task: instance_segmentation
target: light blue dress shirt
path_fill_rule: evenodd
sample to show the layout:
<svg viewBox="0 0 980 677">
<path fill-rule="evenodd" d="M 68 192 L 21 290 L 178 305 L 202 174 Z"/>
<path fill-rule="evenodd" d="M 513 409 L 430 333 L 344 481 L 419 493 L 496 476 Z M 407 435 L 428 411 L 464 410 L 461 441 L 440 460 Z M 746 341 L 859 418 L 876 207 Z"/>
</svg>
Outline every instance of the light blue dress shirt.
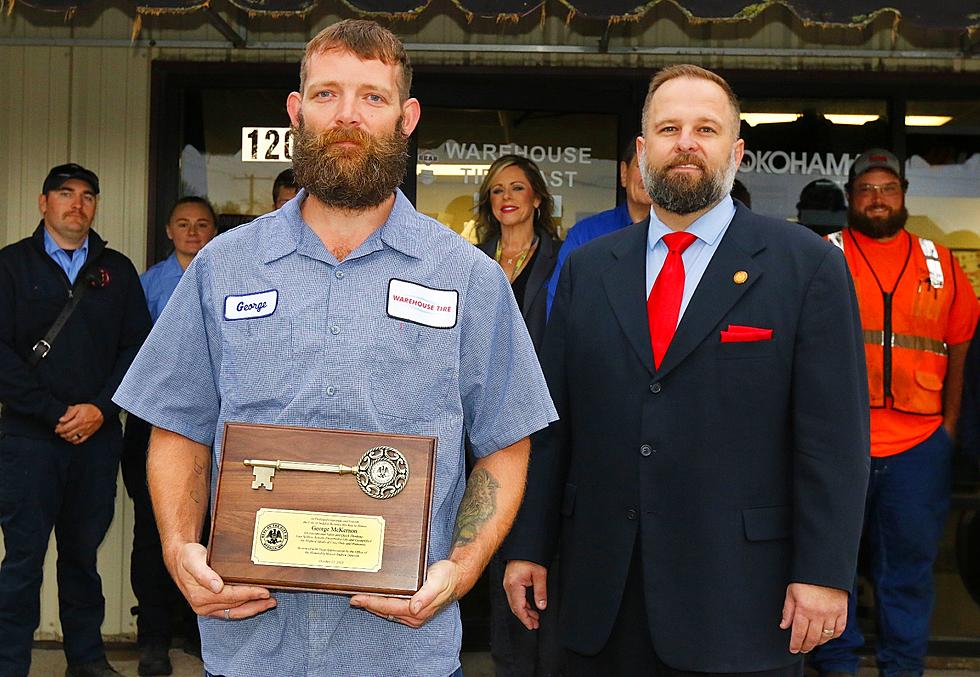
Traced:
<svg viewBox="0 0 980 677">
<path fill-rule="evenodd" d="M 140 277 L 152 321 L 156 322 L 174 291 L 184 272 L 177 259 L 176 254 L 172 253 L 168 258 L 147 269 Z"/>
<path fill-rule="evenodd" d="M 727 194 L 718 204 L 691 224 L 686 231 L 698 237 L 682 254 L 685 271 L 685 285 L 678 319 L 679 323 L 714 253 L 717 249 L 735 213 L 734 201 Z M 663 241 L 663 236 L 673 231 L 657 217 L 655 211 L 651 208 L 648 232 L 648 247 L 646 257 L 646 293 L 647 299 L 668 254 L 667 246 Z"/>
<path fill-rule="evenodd" d="M 300 211 L 305 192 L 280 209 L 214 239 L 194 258 L 113 399 L 134 415 L 215 449 L 211 482 L 215 482 L 225 420 L 434 436 L 438 438 L 428 562 L 448 557 L 457 510 L 465 488 L 464 437 L 468 436 L 475 456 L 484 457 L 545 427 L 557 416 L 511 287 L 497 263 L 440 223 L 418 213 L 399 190 L 389 220 L 340 263 L 303 221 Z M 458 669 L 461 632 L 458 604 L 451 604 L 420 629 L 412 629 L 349 606 L 346 595 L 275 591 L 278 607 L 245 621 L 200 618 L 203 658 L 208 672 L 239 677 L 359 676 L 446 676 Z M 459 294 L 454 326 L 443 328 L 396 318 L 390 301 L 392 280 Z"/>
<path fill-rule="evenodd" d="M 80 271 L 86 262 L 89 249 L 89 240 L 87 234 L 82 245 L 74 253 L 71 257 L 57 244 L 45 227 L 44 232 L 44 244 L 46 253 L 53 259 L 66 274 L 71 284 L 74 285 L 76 279 Z"/>
</svg>

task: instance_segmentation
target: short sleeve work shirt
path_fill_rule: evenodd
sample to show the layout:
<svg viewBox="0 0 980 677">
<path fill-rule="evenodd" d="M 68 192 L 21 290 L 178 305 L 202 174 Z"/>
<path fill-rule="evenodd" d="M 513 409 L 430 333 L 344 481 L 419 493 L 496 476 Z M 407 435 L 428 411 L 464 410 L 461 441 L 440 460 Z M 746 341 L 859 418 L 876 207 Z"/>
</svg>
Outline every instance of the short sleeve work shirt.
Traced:
<svg viewBox="0 0 980 677">
<path fill-rule="evenodd" d="M 448 557 L 456 514 L 465 487 L 463 438 L 468 434 L 474 453 L 482 458 L 543 428 L 557 417 L 528 334 L 506 279 L 496 263 L 443 225 L 420 214 L 399 191 L 389 220 L 343 261 L 338 262 L 301 218 L 302 193 L 283 208 L 216 238 L 194 258 L 114 398 L 121 406 L 153 424 L 215 448 L 215 464 L 221 453 L 220 433 L 226 420 L 436 436 L 439 440 L 428 562 Z M 457 668 L 461 634 L 458 607 L 452 604 L 418 631 L 349 606 L 347 596 L 276 591 L 277 607 L 255 618 L 238 621 L 200 619 L 205 666 L 211 673 L 240 676 L 325 675 L 449 675 Z M 425 288 L 459 296 L 454 317 L 428 322 L 391 299 L 391 284 L 401 291 Z M 248 304 L 268 304 L 244 318 Z"/>
</svg>

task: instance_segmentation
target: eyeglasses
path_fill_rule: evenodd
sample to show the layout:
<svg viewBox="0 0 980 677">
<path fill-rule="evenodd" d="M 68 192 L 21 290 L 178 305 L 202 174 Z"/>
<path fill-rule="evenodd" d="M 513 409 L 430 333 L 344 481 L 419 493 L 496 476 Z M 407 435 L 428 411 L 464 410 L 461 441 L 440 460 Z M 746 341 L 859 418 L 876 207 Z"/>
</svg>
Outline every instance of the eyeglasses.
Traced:
<svg viewBox="0 0 980 677">
<path fill-rule="evenodd" d="M 891 182 L 883 185 L 866 183 L 862 184 L 858 184 L 855 188 L 856 193 L 864 197 L 870 197 L 876 192 L 885 197 L 893 197 L 899 195 L 902 191 L 901 183 L 895 182 Z"/>
</svg>

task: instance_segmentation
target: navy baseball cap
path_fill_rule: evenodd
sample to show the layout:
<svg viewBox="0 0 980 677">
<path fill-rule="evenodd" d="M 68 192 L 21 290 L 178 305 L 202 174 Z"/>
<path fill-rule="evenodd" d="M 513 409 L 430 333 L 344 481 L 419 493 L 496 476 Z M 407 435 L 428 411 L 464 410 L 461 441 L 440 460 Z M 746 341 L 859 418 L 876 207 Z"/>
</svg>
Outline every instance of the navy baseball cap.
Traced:
<svg viewBox="0 0 980 677">
<path fill-rule="evenodd" d="M 68 163 L 53 167 L 49 172 L 43 184 L 42 193 L 60 189 L 66 182 L 72 179 L 77 179 L 87 182 L 91 187 L 94 193 L 98 195 L 100 191 L 98 178 L 95 173 L 75 163 Z"/>
</svg>

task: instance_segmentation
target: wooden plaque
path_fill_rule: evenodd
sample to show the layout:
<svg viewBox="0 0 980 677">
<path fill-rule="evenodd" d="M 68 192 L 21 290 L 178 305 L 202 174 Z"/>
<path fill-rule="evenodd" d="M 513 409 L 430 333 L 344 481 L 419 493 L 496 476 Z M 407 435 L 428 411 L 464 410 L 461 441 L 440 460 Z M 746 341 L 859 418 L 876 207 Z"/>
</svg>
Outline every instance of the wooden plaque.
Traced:
<svg viewBox="0 0 980 677">
<path fill-rule="evenodd" d="M 227 422 L 225 428 L 207 562 L 227 582 L 257 585 L 273 588 L 323 591 L 345 594 L 364 593 L 411 597 L 422 585 L 425 575 L 437 438 L 427 437 Z M 254 467 L 246 466 L 245 461 L 287 461 L 295 463 L 340 464 L 356 468 L 369 450 L 387 447 L 398 451 L 406 461 L 408 476 L 402 488 L 389 498 L 375 498 L 362 488 L 357 475 L 280 468 L 274 470 L 271 490 L 259 484 Z"/>
</svg>

